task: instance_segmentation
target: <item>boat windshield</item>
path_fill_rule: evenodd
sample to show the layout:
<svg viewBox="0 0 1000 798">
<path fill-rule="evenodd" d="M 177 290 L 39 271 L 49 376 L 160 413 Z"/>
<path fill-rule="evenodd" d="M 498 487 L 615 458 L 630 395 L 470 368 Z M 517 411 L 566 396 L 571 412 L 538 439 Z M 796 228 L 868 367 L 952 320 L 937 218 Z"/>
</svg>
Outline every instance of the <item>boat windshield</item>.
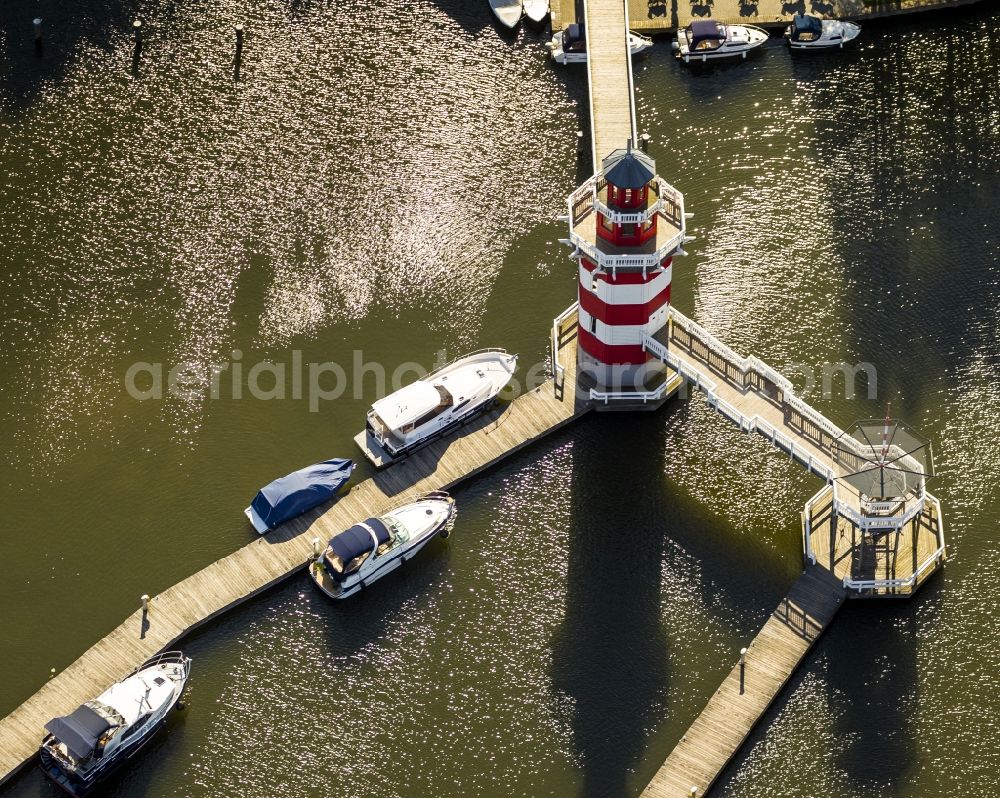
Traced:
<svg viewBox="0 0 1000 798">
<path fill-rule="evenodd" d="M 450 392 L 442 384 L 437 383 L 433 385 L 439 396 L 439 402 L 437 408 L 439 412 L 449 407 L 453 404 L 453 398 Z"/>
<path fill-rule="evenodd" d="M 391 531 L 393 536 L 392 546 L 407 542 L 410 537 L 409 531 L 392 516 L 383 516 L 381 519 Z"/>
</svg>

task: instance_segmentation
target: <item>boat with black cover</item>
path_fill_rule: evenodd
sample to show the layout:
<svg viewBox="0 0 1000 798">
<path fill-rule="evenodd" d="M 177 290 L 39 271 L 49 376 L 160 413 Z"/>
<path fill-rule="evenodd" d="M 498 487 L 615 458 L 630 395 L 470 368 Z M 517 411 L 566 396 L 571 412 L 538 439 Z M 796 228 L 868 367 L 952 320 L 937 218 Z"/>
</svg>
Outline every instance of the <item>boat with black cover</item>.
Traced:
<svg viewBox="0 0 1000 798">
<path fill-rule="evenodd" d="M 326 549 L 310 566 L 309 571 L 312 579 L 322 591 L 332 598 L 342 599 L 354 594 L 391 572 L 413 557 L 437 534 L 447 538 L 454 524 L 457 513 L 454 499 L 442 491 L 435 491 L 412 503 L 401 506 L 379 517 L 367 518 L 332 538 Z"/>
<path fill-rule="evenodd" d="M 45 775 L 64 791 L 73 796 L 84 796 L 139 751 L 163 725 L 171 708 L 178 704 L 190 673 L 191 660 L 177 650 L 153 657 L 94 699 L 86 702 L 68 715 L 51 719 L 44 727 L 48 733 L 40 746 L 40 762 Z"/>
</svg>

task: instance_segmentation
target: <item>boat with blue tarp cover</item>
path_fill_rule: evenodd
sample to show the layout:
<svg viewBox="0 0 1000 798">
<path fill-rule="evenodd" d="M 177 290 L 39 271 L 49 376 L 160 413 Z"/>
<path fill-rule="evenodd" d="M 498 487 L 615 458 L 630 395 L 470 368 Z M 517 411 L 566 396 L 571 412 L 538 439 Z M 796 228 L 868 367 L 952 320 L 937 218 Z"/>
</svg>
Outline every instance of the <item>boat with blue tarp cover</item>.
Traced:
<svg viewBox="0 0 1000 798">
<path fill-rule="evenodd" d="M 311 577 L 320 589 L 330 597 L 340 599 L 350 596 L 394 570 L 410 559 L 437 534 L 447 538 L 453 527 L 457 513 L 454 499 L 441 490 L 426 495 L 417 501 L 397 508 L 380 517 L 372 517 L 353 525 L 330 540 L 327 548 L 310 566 Z"/>
<path fill-rule="evenodd" d="M 264 534 L 281 524 L 313 508 L 332 497 L 348 482 L 355 467 L 353 460 L 337 458 L 321 462 L 296 471 L 275 480 L 260 490 L 249 507 L 244 510 L 245 515 L 259 534 Z"/>
</svg>

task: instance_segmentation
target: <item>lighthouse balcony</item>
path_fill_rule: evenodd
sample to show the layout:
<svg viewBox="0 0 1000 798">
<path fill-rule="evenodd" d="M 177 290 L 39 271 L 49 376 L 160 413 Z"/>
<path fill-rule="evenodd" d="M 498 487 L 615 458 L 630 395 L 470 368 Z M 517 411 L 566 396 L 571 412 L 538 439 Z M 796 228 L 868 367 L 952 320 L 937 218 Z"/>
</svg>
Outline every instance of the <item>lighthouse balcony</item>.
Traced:
<svg viewBox="0 0 1000 798">
<path fill-rule="evenodd" d="M 658 176 L 652 181 L 645 207 L 626 212 L 613 209 L 607 205 L 607 183 L 599 173 L 580 187 L 569 197 L 570 244 L 604 270 L 615 272 L 619 270 L 644 271 L 657 267 L 681 247 L 685 239 L 685 222 L 683 196 Z M 620 236 L 618 245 L 598 234 L 598 224 L 605 221 L 622 226 L 624 235 L 628 235 L 630 225 L 634 227 L 635 245 L 630 244 Z M 655 234 L 641 241 L 644 230 L 648 230 L 651 223 L 655 223 Z"/>
</svg>

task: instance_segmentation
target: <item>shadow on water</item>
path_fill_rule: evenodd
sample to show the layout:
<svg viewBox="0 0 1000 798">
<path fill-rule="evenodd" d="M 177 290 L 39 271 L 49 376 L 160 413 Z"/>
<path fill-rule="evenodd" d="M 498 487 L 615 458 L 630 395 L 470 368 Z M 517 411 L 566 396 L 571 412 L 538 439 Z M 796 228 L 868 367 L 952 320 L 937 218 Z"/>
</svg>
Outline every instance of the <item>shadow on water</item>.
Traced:
<svg viewBox="0 0 1000 798">
<path fill-rule="evenodd" d="M 904 780 L 917 766 L 919 755 L 912 720 L 915 713 L 919 680 L 916 664 L 917 624 L 913 605 L 909 603 L 872 605 L 863 602 L 847 604 L 837 622 L 850 629 L 850 645 L 837 645 L 827 664 L 827 698 L 833 710 L 834 721 L 833 732 L 840 742 L 835 753 L 838 770 L 842 770 L 857 794 L 873 794 Z"/>
<path fill-rule="evenodd" d="M 980 124 L 981 110 L 1000 104 L 1000 84 L 997 79 L 1000 54 L 986 45 L 985 8 L 939 17 L 942 27 L 931 32 L 906 21 L 867 25 L 862 36 L 878 40 L 879 54 L 844 52 L 847 59 L 824 76 L 815 65 L 794 60 L 795 76 L 812 84 L 805 93 L 817 119 L 818 156 L 832 163 L 826 174 L 836 244 L 848 272 L 840 317 L 851 329 L 848 339 L 860 357 L 877 365 L 880 400 L 892 400 L 901 417 L 915 417 L 920 410 L 921 386 L 927 373 L 953 374 L 979 352 L 992 348 L 992 327 L 986 321 L 1000 300 L 1000 284 L 982 277 L 993 267 L 993 249 L 983 244 L 1000 239 L 1000 224 L 993 210 L 1000 201 L 996 165 L 1000 150 L 1000 135 Z"/>
<path fill-rule="evenodd" d="M 573 700 L 573 739 L 582 769 L 582 796 L 627 796 L 629 771 L 644 751 L 646 731 L 663 712 L 669 680 L 667 641 L 660 622 L 662 562 L 667 531 L 666 508 L 651 499 L 660 493 L 660 468 L 636 469 L 636 463 L 659 463 L 664 446 L 665 429 L 646 418 L 607 417 L 593 421 L 605 428 L 604 434 L 588 436 L 586 445 L 573 446 L 571 516 L 565 616 L 553 639 L 553 685 Z"/>
<path fill-rule="evenodd" d="M 80 0 L 70 3 L 53 0 L 16 0 L 0 5 L 0 29 L 6 45 L 0 49 L 0 93 L 4 105 L 18 112 L 31 105 L 42 86 L 62 80 L 79 47 L 85 43 L 106 50 L 112 49 L 112 42 L 126 32 L 137 14 L 138 4 L 132 0 Z M 38 16 L 42 19 L 42 48 L 36 48 L 32 20 Z"/>
</svg>

